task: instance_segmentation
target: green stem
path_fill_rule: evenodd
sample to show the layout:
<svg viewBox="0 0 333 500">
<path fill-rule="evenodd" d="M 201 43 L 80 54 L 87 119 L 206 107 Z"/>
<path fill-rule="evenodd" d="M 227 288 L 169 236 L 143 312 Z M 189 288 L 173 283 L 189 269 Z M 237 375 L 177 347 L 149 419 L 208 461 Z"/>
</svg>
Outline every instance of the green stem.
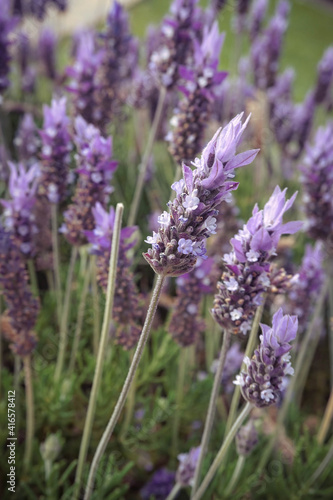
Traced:
<svg viewBox="0 0 333 500">
<path fill-rule="evenodd" d="M 236 485 L 240 475 L 243 469 L 245 461 L 245 457 L 243 456 L 239 456 L 238 460 L 231 479 L 230 482 L 224 492 L 224 494 L 226 497 L 230 495 L 233 491 Z"/>
<path fill-rule="evenodd" d="M 26 431 L 25 450 L 23 464 L 23 469 L 25 473 L 31 464 L 32 454 L 32 448 L 34 432 L 34 404 L 33 385 L 32 381 L 31 358 L 31 354 L 23 358 L 25 377 L 26 401 Z"/>
<path fill-rule="evenodd" d="M 62 311 L 62 294 L 61 290 L 60 267 L 59 251 L 58 230 L 58 216 L 57 214 L 58 208 L 57 204 L 52 203 L 51 206 L 52 235 L 53 259 L 53 264 L 55 279 L 55 287 L 57 307 L 58 322 L 59 326 L 61 325 Z"/>
<path fill-rule="evenodd" d="M 203 495 L 207 489 L 213 479 L 225 456 L 238 430 L 247 416 L 248 416 L 253 406 L 251 403 L 247 402 L 245 406 L 231 428 L 218 453 L 202 483 L 197 491 L 194 496 L 191 496 L 192 500 L 199 500 Z"/>
<path fill-rule="evenodd" d="M 303 488 L 301 490 L 298 497 L 296 498 L 304 499 L 302 498 L 307 498 L 309 497 L 308 493 L 310 488 L 314 482 L 318 479 L 325 470 L 327 466 L 331 464 L 333 457 L 333 438 L 332 438 L 330 443 L 330 447 L 328 452 L 323 460 L 314 473 L 310 478 L 305 484 Z"/>
<path fill-rule="evenodd" d="M 27 262 L 30 280 L 31 286 L 32 291 L 35 297 L 38 297 L 39 295 L 38 281 L 37 278 L 36 271 L 34 263 L 32 259 L 28 259 L 28 262 Z"/>
<path fill-rule="evenodd" d="M 74 337 L 71 354 L 69 366 L 69 374 L 71 374 L 74 369 L 77 354 L 81 335 L 86 303 L 90 279 L 91 279 L 91 274 L 88 269 L 86 269 L 83 286 L 80 299 Z"/>
<path fill-rule="evenodd" d="M 264 295 L 262 303 L 258 308 L 255 315 L 247 345 L 244 358 L 246 356 L 251 358 L 258 341 L 258 331 L 265 304 L 266 299 L 266 295 Z M 240 391 L 240 387 L 236 385 L 234 392 L 230 408 L 228 419 L 226 425 L 225 436 L 229 431 L 230 429 L 236 414 L 240 399 L 241 392 Z M 242 365 L 242 369 L 244 369 L 244 362 Z"/>
<path fill-rule="evenodd" d="M 67 340 L 68 321 L 70 306 L 70 301 L 71 293 L 74 271 L 75 263 L 77 258 L 78 248 L 73 245 L 72 249 L 70 262 L 67 276 L 65 296 L 64 303 L 62 309 L 62 314 L 60 326 L 60 335 L 58 355 L 55 372 L 54 378 L 57 383 L 60 378 L 62 372 L 65 359 L 65 355 L 67 346 Z"/>
<path fill-rule="evenodd" d="M 174 500 L 179 492 L 182 488 L 182 485 L 178 483 L 176 483 L 166 499 L 167 500 Z"/>
<path fill-rule="evenodd" d="M 173 421 L 172 432 L 172 457 L 175 458 L 178 452 L 178 436 L 180 424 L 181 410 L 182 403 L 184 394 L 184 388 L 186 376 L 189 352 L 189 348 L 182 348 L 180 352 L 179 359 L 176 396 L 176 404 L 175 413 Z"/>
<path fill-rule="evenodd" d="M 323 444 L 326 438 L 333 415 L 333 387 L 332 387 L 328 403 L 327 404 L 323 418 L 318 432 L 317 439 L 318 443 L 321 445 Z"/>
<path fill-rule="evenodd" d="M 137 374 L 135 374 L 133 382 L 130 388 L 125 408 L 125 416 L 123 425 L 120 434 L 120 440 L 124 439 L 126 435 L 131 422 L 135 405 L 136 387 Z M 133 360 L 133 356 L 131 356 L 131 361 Z"/>
<path fill-rule="evenodd" d="M 329 283 L 329 337 L 330 359 L 330 377 L 331 387 L 333 387 L 333 259 L 332 259 L 327 262 L 331 265 L 331 269 L 329 269 L 329 274 L 330 278 Z"/>
<path fill-rule="evenodd" d="M 102 329 L 94 377 L 88 407 L 86 419 L 81 443 L 75 480 L 76 488 L 73 496 L 75 500 L 79 497 L 83 468 L 87 453 L 92 429 L 96 406 L 103 368 L 105 354 L 109 336 L 109 329 L 112 313 L 116 283 L 117 266 L 120 238 L 123 210 L 123 204 L 118 203 L 116 209 L 109 266 L 108 282 L 107 286 L 106 299 Z"/>
<path fill-rule="evenodd" d="M 145 181 L 149 161 L 152 151 L 153 146 L 156 136 L 162 115 L 165 100 L 167 92 L 165 87 L 161 87 L 160 90 L 158 103 L 153 122 L 149 135 L 144 155 L 141 163 L 139 169 L 139 174 L 133 198 L 132 204 L 131 204 L 129 217 L 127 226 L 131 226 L 135 224 L 139 205 Z"/>
<path fill-rule="evenodd" d="M 196 467 L 192 489 L 192 496 L 195 494 L 199 484 L 202 464 L 208 447 L 213 425 L 216 408 L 217 399 L 220 391 L 223 370 L 225 363 L 227 353 L 229 348 L 231 337 L 231 332 L 228 330 L 224 330 L 223 340 L 218 363 L 217 369 L 215 374 L 213 386 L 210 398 L 210 400 L 203 433 L 201 441 L 201 445 L 200 452 Z"/>
<path fill-rule="evenodd" d="M 150 332 L 165 278 L 164 276 L 158 276 L 149 307 L 146 318 L 136 350 L 127 376 L 113 413 L 105 430 L 95 453 L 89 474 L 88 481 L 85 493 L 84 500 L 88 500 L 91 496 L 93 490 L 97 468 L 112 434 L 126 400 L 128 393 L 141 358 Z"/>
<path fill-rule="evenodd" d="M 92 282 L 91 287 L 92 285 L 93 301 L 93 349 L 95 357 L 97 357 L 99 341 L 100 327 L 100 311 L 99 294 L 99 290 L 97 284 L 97 275 L 96 262 L 96 258 L 93 254 L 91 257 L 92 272 L 91 276 Z"/>
</svg>

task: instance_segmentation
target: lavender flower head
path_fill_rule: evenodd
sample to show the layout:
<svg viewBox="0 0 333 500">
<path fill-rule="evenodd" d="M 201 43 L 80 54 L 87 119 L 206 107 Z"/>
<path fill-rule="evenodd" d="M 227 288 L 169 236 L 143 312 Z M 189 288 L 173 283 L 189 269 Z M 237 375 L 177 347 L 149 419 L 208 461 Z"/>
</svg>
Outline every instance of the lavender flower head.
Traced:
<svg viewBox="0 0 333 500">
<path fill-rule="evenodd" d="M 223 369 L 222 378 L 221 382 L 223 387 L 224 392 L 229 394 L 233 392 L 234 387 L 233 382 L 234 377 L 239 370 L 241 366 L 244 356 L 244 352 L 241 350 L 238 342 L 234 342 L 229 349 L 226 357 L 226 361 Z M 216 358 L 213 362 L 210 368 L 210 371 L 215 374 L 216 372 L 219 361 Z"/>
<path fill-rule="evenodd" d="M 109 200 L 109 194 L 113 191 L 110 183 L 118 162 L 111 160 L 112 152 L 112 137 L 104 138 L 98 129 L 92 125 L 90 125 L 80 116 L 75 119 L 75 135 L 74 140 L 77 146 L 77 155 L 76 155 L 78 166 L 77 171 L 79 177 L 72 202 L 64 214 L 64 223 L 61 229 L 70 243 L 74 245 L 82 245 L 87 241 L 83 231 L 89 231 L 94 229 L 95 223 L 92 210 L 98 201 L 104 208 Z"/>
<path fill-rule="evenodd" d="M 138 341 L 141 331 L 142 308 L 140 306 L 140 302 L 141 298 L 137 290 L 130 267 L 133 259 L 129 251 L 137 244 L 137 239 L 133 236 L 138 227 L 135 226 L 131 227 L 126 227 L 121 230 L 119 250 L 117 266 L 116 287 L 117 292 L 114 299 L 112 318 L 116 324 L 115 338 L 115 342 L 127 350 L 132 348 Z M 98 203 L 92 210 L 95 221 L 95 229 L 92 231 L 85 231 L 88 240 L 92 245 L 92 253 L 97 255 L 97 280 L 100 286 L 106 291 L 108 278 L 110 256 L 115 215 L 115 211 L 112 206 L 109 212 L 103 209 L 102 204 Z"/>
<path fill-rule="evenodd" d="M 34 237 L 38 231 L 35 221 L 34 206 L 36 202 L 36 195 L 40 173 L 38 164 L 34 164 L 27 171 L 22 163 L 16 167 L 13 163 L 9 162 L 10 173 L 9 184 L 9 193 L 12 199 L 6 200 L 0 200 L 5 210 L 3 215 L 5 228 L 13 233 L 13 241 L 22 253 L 25 258 L 31 258 L 34 254 Z"/>
<path fill-rule="evenodd" d="M 183 454 L 178 454 L 179 465 L 176 474 L 176 482 L 182 486 L 182 487 L 191 486 L 193 485 L 194 476 L 196 468 L 197 463 L 200 455 L 201 446 L 191 449 L 189 453 Z"/>
<path fill-rule="evenodd" d="M 152 497 L 156 500 L 165 500 L 171 491 L 174 485 L 175 479 L 175 473 L 170 471 L 166 468 L 162 468 L 155 472 L 151 479 L 143 488 L 140 493 L 143 500 L 150 500 Z"/>
<path fill-rule="evenodd" d="M 206 26 L 203 32 L 203 39 L 201 44 L 196 40 L 194 40 L 194 59 L 193 63 L 190 67 L 180 66 L 179 73 L 185 82 L 180 88 L 185 96 L 175 113 L 170 122 L 173 127 L 173 131 L 168 134 L 167 138 L 170 143 L 169 150 L 177 162 L 188 161 L 192 161 L 202 147 L 202 142 L 204 131 L 212 111 L 213 102 L 216 97 L 218 86 L 224 79 L 228 73 L 218 71 L 219 58 L 224 39 L 224 35 L 219 33 L 217 20 L 209 30 Z"/>
<path fill-rule="evenodd" d="M 218 292 L 215 297 L 212 313 L 215 320 L 224 328 L 231 330 L 234 334 L 241 333 L 246 334 L 251 327 L 251 321 L 257 308 L 261 303 L 263 293 L 269 290 L 272 284 L 270 265 L 270 260 L 276 253 L 277 245 L 282 234 L 294 234 L 302 227 L 302 223 L 298 221 L 290 222 L 283 224 L 283 214 L 293 205 L 297 192 L 293 195 L 291 199 L 286 201 L 286 190 L 282 190 L 277 186 L 263 210 L 259 210 L 257 205 L 253 208 L 252 216 L 247 223 L 231 241 L 234 250 L 223 257 L 225 268 L 218 286 Z"/>
<path fill-rule="evenodd" d="M 262 324 L 260 325 L 263 333 L 260 337 L 260 344 L 255 351 L 251 360 L 247 357 L 243 358 L 247 368 L 236 377 L 235 384 L 240 386 L 241 392 L 244 398 L 249 402 L 260 408 L 275 404 L 279 399 L 283 383 L 283 378 L 287 375 L 293 375 L 293 369 L 291 365 L 289 352 L 292 347 L 290 344 L 296 337 L 298 322 L 297 316 L 284 316 L 281 308 L 273 315 L 272 327 Z"/>
<path fill-rule="evenodd" d="M 237 452 L 239 456 L 247 457 L 252 451 L 258 443 L 258 433 L 251 418 L 247 423 L 247 424 L 241 427 L 236 435 L 235 440 Z"/>
<path fill-rule="evenodd" d="M 215 233 L 217 208 L 223 199 L 227 199 L 230 192 L 238 188 L 238 183 L 231 180 L 234 176 L 234 169 L 249 164 L 254 160 L 258 150 L 251 150 L 236 155 L 236 149 L 249 119 L 242 124 L 242 113 L 233 119 L 225 128 L 219 129 L 203 151 L 200 159 L 193 161 L 194 171 L 188 166 L 183 163 L 183 178 L 171 186 L 176 193 L 176 200 L 168 202 L 169 212 L 165 212 L 158 218 L 159 226 L 158 232 L 147 238 L 146 242 L 153 245 L 144 256 L 156 273 L 166 276 L 179 276 L 188 272 L 194 267 L 198 256 L 203 257 L 206 253 L 205 244 L 206 240 L 210 235 Z"/>
<path fill-rule="evenodd" d="M 8 76 L 9 71 L 10 57 L 9 47 L 10 45 L 10 33 L 14 28 L 17 22 L 15 18 L 11 16 L 9 11 L 10 1 L 8 0 L 2 0 L 0 12 L 0 101 L 1 99 L 1 94 L 9 87 L 10 83 Z"/>
<path fill-rule="evenodd" d="M 303 189 L 303 201 L 305 214 L 307 218 L 306 225 L 306 229 L 310 237 L 323 241 L 327 251 L 333 253 L 333 198 L 332 194 L 333 190 L 333 122 L 329 122 L 325 127 L 319 127 L 314 139 L 313 145 L 306 144 L 306 154 L 300 167 L 301 175 L 301 181 Z"/>
<path fill-rule="evenodd" d="M 53 99 L 50 107 L 44 106 L 43 110 L 44 118 L 43 129 L 40 133 L 42 141 L 42 151 L 41 155 L 42 159 L 41 168 L 42 177 L 40 185 L 40 194 L 46 196 L 51 203 L 59 203 L 65 198 L 67 186 L 67 181 L 70 158 L 70 152 L 72 148 L 71 139 L 69 131 L 70 121 L 66 114 L 66 97 L 58 99 Z"/>
<path fill-rule="evenodd" d="M 327 99 L 330 87 L 333 80 L 333 45 L 332 47 L 327 48 L 323 55 L 323 56 L 318 65 L 317 73 L 318 73 L 316 86 L 315 91 L 315 103 L 319 104 L 323 103 Z"/>
<path fill-rule="evenodd" d="M 41 141 L 38 134 L 38 130 L 31 113 L 25 113 L 20 123 L 14 142 L 18 152 L 19 159 L 23 160 L 29 164 L 37 160 L 37 156 Z"/>
<path fill-rule="evenodd" d="M 39 53 L 41 61 L 43 65 L 46 76 L 54 81 L 57 75 L 56 64 L 56 48 L 57 40 L 55 35 L 53 31 L 49 29 L 44 29 L 41 33 L 39 39 Z"/>
<path fill-rule="evenodd" d="M 266 14 L 268 4 L 268 0 L 254 0 L 250 13 L 249 20 L 249 29 L 250 37 L 252 41 L 257 37 L 261 30 L 262 24 Z"/>
</svg>

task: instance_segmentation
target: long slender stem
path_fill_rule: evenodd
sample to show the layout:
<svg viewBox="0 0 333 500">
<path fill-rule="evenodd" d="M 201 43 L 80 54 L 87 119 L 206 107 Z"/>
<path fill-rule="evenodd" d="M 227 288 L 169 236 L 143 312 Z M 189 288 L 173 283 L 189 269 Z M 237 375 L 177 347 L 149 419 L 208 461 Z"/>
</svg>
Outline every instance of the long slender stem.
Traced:
<svg viewBox="0 0 333 500">
<path fill-rule="evenodd" d="M 231 479 L 227 487 L 224 492 L 226 497 L 230 495 L 233 491 L 241 473 L 243 469 L 245 461 L 245 457 L 243 456 L 239 456 L 238 460 Z"/>
<path fill-rule="evenodd" d="M 317 439 L 318 443 L 321 445 L 324 443 L 333 416 L 333 387 L 332 387 L 328 403 L 327 404 L 323 418 L 318 432 Z"/>
<path fill-rule="evenodd" d="M 243 409 L 231 428 L 208 472 L 199 488 L 194 496 L 191 496 L 192 500 L 198 500 L 202 497 L 209 485 L 213 479 L 229 448 L 238 430 L 247 416 L 248 416 L 250 412 L 253 407 L 253 405 L 248 402 Z"/>
<path fill-rule="evenodd" d="M 28 263 L 28 268 L 31 286 L 33 293 L 37 298 L 39 295 L 38 283 L 35 266 L 33 261 L 32 259 L 28 259 L 27 265 Z"/>
<path fill-rule="evenodd" d="M 57 204 L 52 203 L 51 206 L 52 235 L 53 259 L 53 264 L 55 279 L 55 287 L 57 306 L 58 324 L 61 325 L 62 309 L 62 293 L 61 289 L 60 268 L 59 250 L 58 231 L 58 216 L 57 214 L 58 208 Z"/>
<path fill-rule="evenodd" d="M 99 294 L 99 290 L 97 284 L 97 277 L 96 260 L 96 256 L 91 256 L 91 263 L 92 267 L 91 282 L 93 297 L 93 347 L 94 355 L 97 356 L 98 351 L 100 328 L 100 311 Z"/>
<path fill-rule="evenodd" d="M 91 274 L 87 268 L 84 278 L 83 288 L 81 292 L 79 307 L 74 336 L 71 354 L 69 366 L 69 375 L 73 371 L 75 364 L 78 349 L 81 336 L 86 303 L 90 279 L 91 279 Z"/>
<path fill-rule="evenodd" d="M 117 266 L 121 228 L 123 211 L 123 204 L 118 203 L 116 209 L 114 228 L 113 232 L 111 252 L 109 264 L 109 269 L 105 308 L 100 342 L 94 376 L 83 434 L 81 443 L 75 480 L 76 488 L 74 494 L 74 500 L 79 497 L 83 468 L 88 449 L 95 411 L 102 373 L 106 348 L 108 340 L 109 328 L 112 315 L 116 281 Z"/>
<path fill-rule="evenodd" d="M 173 420 L 172 433 L 172 456 L 175 458 L 178 452 L 178 437 L 180 422 L 181 407 L 184 394 L 184 387 L 187 369 L 189 350 L 189 348 L 184 348 L 180 350 L 177 384 L 176 397 L 176 408 L 175 415 Z"/>
<path fill-rule="evenodd" d="M 221 385 L 222 375 L 228 349 L 230 344 L 231 336 L 231 332 L 225 329 L 223 337 L 223 341 L 213 385 L 204 429 L 201 442 L 200 454 L 197 462 L 192 489 L 192 496 L 194 495 L 198 487 L 200 479 L 200 474 L 203 460 L 206 454 L 210 438 L 213 425 L 216 408 L 216 404 Z"/>
<path fill-rule="evenodd" d="M 258 333 L 259 325 L 263 312 L 265 304 L 266 299 L 266 295 L 264 295 L 262 303 L 258 308 L 255 315 L 247 345 L 245 353 L 245 356 L 251 357 L 254 351 L 254 349 L 258 340 Z M 228 419 L 226 425 L 225 436 L 229 431 L 230 429 L 236 414 L 239 403 L 240 397 L 240 387 L 236 385 L 234 392 L 230 408 Z M 245 367 L 243 362 L 242 369 Z"/>
<path fill-rule="evenodd" d="M 121 429 L 120 435 L 120 439 L 124 439 L 126 435 L 131 422 L 135 405 L 136 388 L 136 384 L 137 374 L 135 374 L 133 382 L 130 388 L 125 408 L 125 415 L 124 422 Z M 131 363 L 133 359 L 133 356 L 131 356 Z"/>
<path fill-rule="evenodd" d="M 174 500 L 179 492 L 182 488 L 181 484 L 177 483 L 176 483 L 171 491 L 167 497 L 166 500 Z"/>
<path fill-rule="evenodd" d="M 28 470 L 28 469 L 31 464 L 32 452 L 32 448 L 34 432 L 34 404 L 33 385 L 32 381 L 31 358 L 31 354 L 23 358 L 25 377 L 26 403 L 26 432 L 25 449 L 24 458 L 23 462 L 24 472 Z"/>
<path fill-rule="evenodd" d="M 164 276 L 158 276 L 149 307 L 146 318 L 136 350 L 127 376 L 113 413 L 105 430 L 95 453 L 89 474 L 88 481 L 85 493 L 84 500 L 88 500 L 92 495 L 97 469 L 113 431 L 118 420 L 125 402 L 131 385 L 147 342 L 155 314 L 165 278 Z"/>
<path fill-rule="evenodd" d="M 70 300 L 74 271 L 75 263 L 77 258 L 78 248 L 73 245 L 72 249 L 70 262 L 67 276 L 66 287 L 64 302 L 62 309 L 62 313 L 60 327 L 60 334 L 58 355 L 54 377 L 56 382 L 58 382 L 62 373 L 67 345 L 67 339 L 68 321 L 70 306 Z"/>
<path fill-rule="evenodd" d="M 134 194 L 132 203 L 130 208 L 130 212 L 128 222 L 128 226 L 131 226 L 135 223 L 137 215 L 139 205 L 143 189 L 150 157 L 160 122 L 167 92 L 166 91 L 165 87 L 161 87 L 160 90 L 158 103 L 153 122 L 149 135 L 145 151 L 140 167 L 139 176 L 137 181 L 136 188 Z"/>
</svg>

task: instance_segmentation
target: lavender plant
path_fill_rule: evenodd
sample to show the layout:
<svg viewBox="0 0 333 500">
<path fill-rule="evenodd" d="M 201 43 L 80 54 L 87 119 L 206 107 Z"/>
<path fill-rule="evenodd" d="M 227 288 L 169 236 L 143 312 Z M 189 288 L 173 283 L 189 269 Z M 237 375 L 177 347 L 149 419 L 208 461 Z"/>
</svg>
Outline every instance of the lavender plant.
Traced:
<svg viewBox="0 0 333 500">
<path fill-rule="evenodd" d="M 0 52 L 1 56 L 0 63 L 0 97 L 4 92 L 10 85 L 10 81 L 8 77 L 10 62 L 10 53 L 9 49 L 10 45 L 10 39 L 9 37 L 17 22 L 15 18 L 10 15 L 10 9 L 9 0 L 5 0 L 2 2 L 2 6 L 0 14 Z"/>
</svg>

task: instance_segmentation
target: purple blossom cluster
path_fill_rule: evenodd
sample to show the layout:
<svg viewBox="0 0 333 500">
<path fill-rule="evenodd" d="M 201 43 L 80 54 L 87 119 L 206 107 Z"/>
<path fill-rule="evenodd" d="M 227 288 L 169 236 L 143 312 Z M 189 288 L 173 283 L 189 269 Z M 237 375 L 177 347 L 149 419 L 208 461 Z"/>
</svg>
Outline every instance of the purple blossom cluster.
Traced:
<svg viewBox="0 0 333 500">
<path fill-rule="evenodd" d="M 4 226 L 6 230 L 11 232 L 13 242 L 26 258 L 31 258 L 35 253 L 35 236 L 38 231 L 35 219 L 34 207 L 36 202 L 36 196 L 40 174 L 39 167 L 37 163 L 26 170 L 23 164 L 16 165 L 9 162 L 10 173 L 9 182 L 9 191 L 10 199 L 6 200 L 4 199 L 0 200 L 1 204 L 5 209 L 3 214 Z"/>
<path fill-rule="evenodd" d="M 56 55 L 57 41 L 55 33 L 51 30 L 46 28 L 41 32 L 39 39 L 38 46 L 38 54 L 44 70 L 45 75 L 51 80 L 55 80 L 57 76 L 56 61 Z"/>
<path fill-rule="evenodd" d="M 138 240 L 133 236 L 137 229 L 136 225 L 132 227 L 126 227 L 121 230 L 117 267 L 116 282 L 116 292 L 114 300 L 112 318 L 116 324 L 115 337 L 115 342 L 127 350 L 133 348 L 136 344 L 141 333 L 142 325 L 141 326 L 142 314 L 141 299 L 133 279 L 133 275 L 130 269 L 132 262 L 131 251 L 136 244 Z M 92 245 L 92 253 L 97 256 L 97 280 L 100 286 L 106 291 L 108 279 L 109 264 L 112 241 L 112 236 L 115 218 L 115 211 L 112 206 L 109 212 L 103 209 L 101 204 L 98 202 L 92 211 L 95 221 L 95 228 L 91 231 L 86 231 L 85 233 L 88 240 Z"/>
<path fill-rule="evenodd" d="M 16 147 L 19 159 L 29 164 L 35 163 L 38 158 L 38 154 L 41 142 L 35 122 L 31 113 L 27 113 L 23 115 L 15 137 L 14 143 Z"/>
<path fill-rule="evenodd" d="M 299 326 L 299 334 L 304 332 L 313 311 L 313 306 L 319 294 L 324 282 L 324 272 L 323 265 L 324 255 L 321 242 L 317 242 L 315 246 L 307 245 L 305 249 L 305 253 L 295 281 L 287 295 L 287 299 L 283 307 L 284 312 L 289 314 L 294 313 L 298 316 Z"/>
<path fill-rule="evenodd" d="M 60 11 L 65 11 L 67 7 L 67 0 L 15 0 L 12 2 L 13 6 L 13 11 L 15 15 L 22 16 L 31 16 L 35 17 L 39 20 L 43 20 L 47 13 L 48 7 L 53 7 Z"/>
<path fill-rule="evenodd" d="M 176 198 L 168 203 L 170 212 L 164 211 L 158 219 L 159 225 L 158 232 L 147 238 L 146 242 L 153 245 L 144 256 L 156 273 L 167 276 L 179 276 L 188 272 L 194 267 L 198 257 L 202 257 L 206 255 L 205 240 L 216 231 L 216 216 L 218 212 L 217 208 L 223 199 L 227 199 L 231 191 L 236 190 L 239 184 L 231 180 L 234 176 L 234 169 L 251 163 L 259 150 L 251 150 L 236 155 L 236 150 L 248 121 L 242 124 L 242 113 L 233 119 L 225 128 L 219 129 L 203 151 L 200 159 L 196 159 L 193 163 L 195 167 L 194 171 L 188 166 L 183 163 L 183 179 L 174 183 L 171 188 L 176 192 Z"/>
<path fill-rule="evenodd" d="M 10 54 L 9 50 L 10 44 L 10 40 L 9 36 L 12 31 L 16 25 L 17 20 L 10 15 L 10 9 L 9 11 L 10 4 L 9 0 L 3 0 L 0 11 L 0 99 L 4 91 L 9 87 L 10 83 L 8 76 L 9 71 L 10 59 Z"/>
<path fill-rule="evenodd" d="M 40 132 L 42 142 L 41 159 L 41 178 L 39 194 L 46 197 L 52 203 L 58 203 L 64 200 L 67 189 L 70 158 L 70 153 L 72 149 L 71 135 L 69 130 L 70 121 L 66 114 L 66 97 L 58 99 L 53 99 L 50 107 L 45 105 L 43 109 L 44 119 L 43 128 Z"/>
<path fill-rule="evenodd" d="M 193 66 L 189 68 L 184 66 L 179 66 L 179 74 L 185 82 L 180 88 L 184 94 L 184 98 L 180 102 L 170 122 L 173 128 L 172 132 L 168 134 L 167 138 L 170 143 L 169 150 L 176 161 L 180 163 L 183 161 L 187 162 L 192 161 L 197 153 L 201 150 L 204 131 L 208 123 L 219 84 L 223 81 L 227 74 L 226 72 L 218 71 L 218 67 L 221 49 L 223 44 L 224 36 L 219 34 L 218 25 L 217 20 L 210 29 L 206 26 L 204 27 L 203 38 L 201 44 L 195 39 L 194 42 Z"/>
<path fill-rule="evenodd" d="M 307 144 L 305 156 L 300 167 L 303 192 L 303 204 L 306 217 L 306 229 L 309 235 L 316 240 L 322 240 L 328 252 L 333 253 L 333 198 L 332 194 L 333 190 L 333 122 L 329 122 L 325 127 L 319 127 L 312 144 Z"/>
<path fill-rule="evenodd" d="M 259 210 L 258 205 L 254 207 L 251 218 L 231 241 L 233 252 L 224 255 L 223 259 L 225 268 L 218 286 L 218 292 L 215 297 L 212 313 L 214 318 L 220 325 L 236 334 L 241 333 L 245 335 L 251 328 L 251 321 L 257 308 L 261 304 L 264 293 L 271 289 L 272 283 L 270 260 L 275 254 L 281 234 L 292 234 L 298 231 L 302 226 L 301 222 L 290 222 L 283 224 L 283 215 L 293 205 L 297 192 L 293 195 L 291 199 L 286 201 L 286 190 L 282 190 L 277 186 L 263 210 Z M 278 281 L 285 276 L 279 274 L 273 277 Z"/>
<path fill-rule="evenodd" d="M 183 487 L 192 486 L 193 484 L 196 467 L 199 458 L 201 446 L 191 449 L 189 453 L 179 454 L 177 458 L 178 458 L 179 462 L 178 468 L 176 474 L 176 482 Z"/>
<path fill-rule="evenodd" d="M 112 137 L 104 138 L 98 129 L 92 125 L 88 123 L 80 116 L 75 119 L 75 133 L 74 138 L 77 148 L 77 152 L 76 156 L 78 167 L 76 171 L 79 175 L 76 188 L 72 200 L 72 202 L 64 213 L 64 223 L 61 230 L 69 242 L 73 245 L 82 245 L 87 241 L 84 232 L 93 230 L 95 226 L 95 222 L 92 211 L 97 202 L 105 208 L 109 200 L 109 196 L 112 191 L 111 180 L 118 163 L 111 159 L 112 153 Z"/>
<path fill-rule="evenodd" d="M 333 75 L 333 45 L 332 47 L 327 48 L 323 55 L 323 56 L 318 65 L 317 72 L 317 80 L 315 89 L 314 94 L 314 99 L 316 104 L 320 104 L 324 103 L 327 99 L 329 94 L 330 88 L 332 87 Z"/>
<path fill-rule="evenodd" d="M 252 360 L 245 356 L 244 361 L 246 368 L 236 377 L 235 384 L 240 386 L 241 392 L 244 398 L 249 402 L 260 408 L 272 405 L 278 401 L 283 385 L 283 380 L 286 375 L 293 375 L 293 369 L 290 362 L 290 356 L 289 352 L 292 347 L 290 344 L 296 337 L 298 322 L 297 316 L 284 315 L 281 308 L 273 315 L 272 327 L 261 323 L 262 334 L 260 337 L 260 344 L 254 353 Z"/>
<path fill-rule="evenodd" d="M 151 478 L 147 484 L 142 489 L 140 493 L 143 500 L 150 500 L 152 497 L 156 500 L 165 500 L 171 491 L 174 485 L 175 481 L 175 473 L 165 468 L 163 468 L 156 471 Z"/>
<path fill-rule="evenodd" d="M 36 86 L 36 67 L 32 64 L 33 58 L 33 50 L 29 38 L 25 33 L 21 32 L 17 37 L 16 46 L 16 57 L 20 70 L 20 80 L 21 88 L 23 92 L 34 93 Z"/>
<path fill-rule="evenodd" d="M 39 310 L 39 303 L 32 293 L 28 281 L 28 275 L 21 254 L 14 241 L 12 234 L 0 225 L 0 283 L 7 308 L 6 314 L 2 319 L 2 325 L 4 333 L 9 342 L 14 353 L 20 356 L 25 356 L 30 354 L 35 348 L 37 341 L 36 335 L 33 330 L 35 326 Z"/>
<path fill-rule="evenodd" d="M 211 257 L 205 260 L 198 258 L 195 268 L 189 273 L 177 278 L 177 298 L 173 308 L 168 330 L 174 339 L 183 347 L 196 343 L 200 334 L 205 331 L 205 322 L 201 316 L 200 311 L 200 306 L 203 296 L 212 292 L 212 284 L 210 275 L 214 261 Z"/>
<path fill-rule="evenodd" d="M 258 437 L 258 433 L 252 419 L 250 419 L 246 424 L 241 427 L 236 435 L 235 439 L 237 452 L 239 456 L 245 457 L 249 456 L 258 443 L 259 439 Z"/>
<path fill-rule="evenodd" d="M 235 375 L 239 372 L 244 356 L 244 352 L 241 350 L 238 342 L 234 342 L 229 349 L 227 354 L 225 363 L 223 369 L 221 384 L 222 384 L 224 393 L 229 394 L 233 392 L 234 388 L 233 382 Z M 215 374 L 217 370 L 218 363 L 219 363 L 218 359 L 215 359 L 210 367 L 210 371 Z"/>
</svg>

